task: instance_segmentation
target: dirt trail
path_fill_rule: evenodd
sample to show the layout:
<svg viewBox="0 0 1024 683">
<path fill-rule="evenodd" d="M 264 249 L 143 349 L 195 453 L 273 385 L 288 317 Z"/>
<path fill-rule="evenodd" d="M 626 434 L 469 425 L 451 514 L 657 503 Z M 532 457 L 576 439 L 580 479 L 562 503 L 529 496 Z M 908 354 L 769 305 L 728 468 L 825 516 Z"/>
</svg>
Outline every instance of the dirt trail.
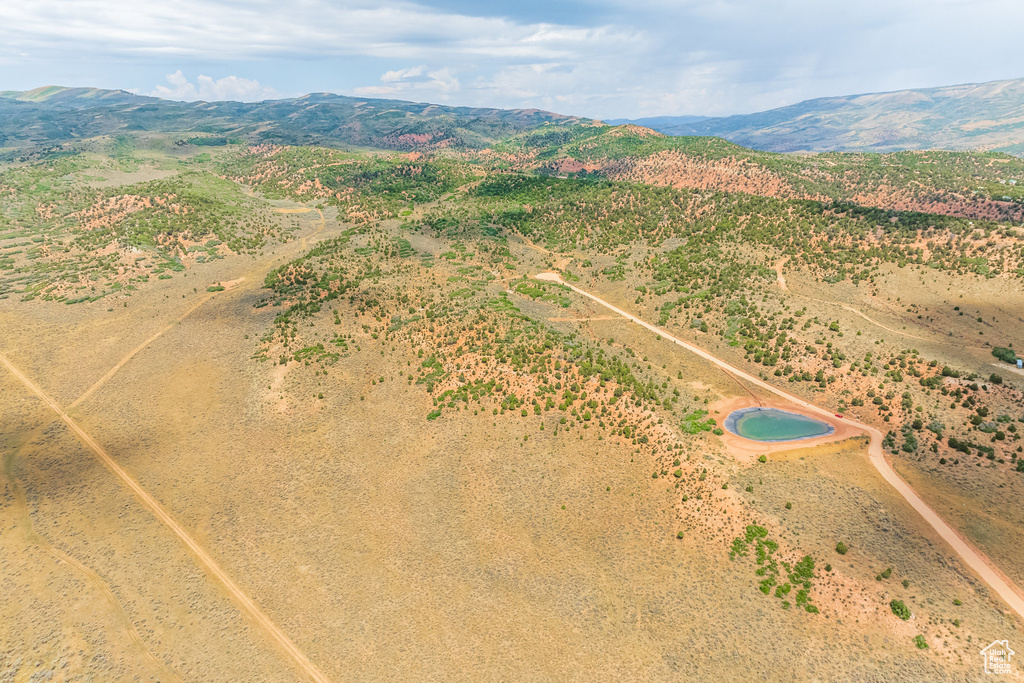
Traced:
<svg viewBox="0 0 1024 683">
<path fill-rule="evenodd" d="M 197 302 L 176 319 L 158 331 L 135 348 L 90 387 L 77 399 L 68 406 L 67 410 L 72 410 L 87 399 L 121 369 L 125 364 L 146 347 L 165 333 L 181 322 L 217 294 L 215 292 L 206 294 Z"/>
<path fill-rule="evenodd" d="M 789 291 L 787 283 L 782 270 L 784 265 L 790 258 L 786 257 L 781 259 L 776 263 L 774 268 L 777 275 L 777 282 L 780 288 L 785 291 Z"/>
<path fill-rule="evenodd" d="M 868 322 L 886 330 L 902 336 L 932 343 L 937 343 L 947 345 L 962 346 L 959 344 L 937 340 L 933 340 L 889 327 L 874 320 L 859 310 L 850 306 L 843 304 L 838 304 L 844 309 L 854 313 Z M 798 295 L 823 303 L 830 303 L 802 295 Z"/>
<path fill-rule="evenodd" d="M 831 412 L 789 393 L 737 368 L 705 351 L 673 336 L 657 327 L 638 318 L 590 293 L 563 281 L 558 274 L 549 272 L 536 275 L 538 279 L 559 283 L 701 357 L 728 372 L 816 414 L 826 416 L 866 432 L 870 436 L 869 449 L 870 460 L 882 476 L 929 524 L 953 549 L 974 572 L 999 595 L 1020 618 L 1024 619 L 1024 593 L 989 560 L 962 537 L 918 496 L 916 492 L 894 471 L 885 456 L 882 446 L 883 435 L 878 429 L 848 418 L 836 418 Z"/>
<path fill-rule="evenodd" d="M 0 353 L 0 362 L 51 408 L 101 460 L 108 470 L 120 478 L 158 519 L 171 527 L 172 531 L 195 553 L 201 564 L 223 584 L 230 594 L 257 623 L 272 636 L 314 681 L 328 680 L 244 594 L 217 565 L 213 561 L 194 540 L 190 538 L 144 489 L 112 460 L 106 452 L 68 416 L 67 412 L 80 405 L 95 393 L 133 358 L 164 334 L 180 323 L 220 292 L 212 292 L 205 295 L 182 314 L 133 349 L 64 410 L 53 400 L 48 397 L 4 356 Z M 127 614 L 123 610 L 110 589 L 100 576 L 86 565 L 55 547 L 35 532 L 25 504 L 25 520 L 28 538 L 83 574 L 105 594 L 115 608 L 131 642 L 156 669 L 168 680 L 181 680 L 178 676 L 149 652 Z M 317 210 L 320 220 L 317 230 L 296 243 L 299 251 L 306 249 L 309 240 L 323 233 L 327 227 L 322 210 L 307 208 L 277 210 L 282 213 L 303 213 Z M 265 269 L 266 264 L 261 262 L 244 275 L 229 282 L 221 282 L 227 292 L 234 289 L 256 271 Z M 13 475 L 12 462 L 7 462 L 7 475 L 16 498 L 24 496 Z"/>
<path fill-rule="evenodd" d="M 591 316 L 589 317 L 551 317 L 547 320 L 554 322 L 573 322 L 618 320 L 621 316 Z"/>
<path fill-rule="evenodd" d="M 524 236 L 521 236 L 522 240 L 527 247 L 549 256 L 555 256 L 556 254 L 547 249 L 536 244 Z M 572 261 L 575 256 L 566 256 L 556 261 L 552 264 L 555 269 L 560 271 L 564 271 Z"/>
<path fill-rule="evenodd" d="M 858 309 L 851 306 L 833 301 L 823 300 L 793 291 L 789 287 L 783 274 L 782 269 L 788 257 L 777 262 L 774 268 L 777 275 L 777 285 L 783 290 L 805 299 L 828 305 L 838 306 L 857 315 L 871 324 L 900 336 L 930 343 L 961 348 L 982 349 L 986 347 L 974 346 L 968 346 L 961 343 L 951 342 L 936 338 L 928 338 L 913 334 L 903 330 L 898 330 L 887 326 L 873 319 Z"/>
<path fill-rule="evenodd" d="M 522 237 L 524 244 L 529 248 L 537 251 L 546 255 L 551 255 L 551 252 L 545 248 L 540 246 L 536 244 L 526 237 Z"/>
<path fill-rule="evenodd" d="M 106 582 L 94 571 L 86 565 L 53 545 L 49 540 L 39 534 L 34 528 L 25 492 L 19 484 L 14 472 L 14 460 L 17 450 L 11 450 L 4 461 L 4 471 L 13 499 L 19 526 L 27 542 L 38 546 L 79 572 L 102 593 L 113 609 L 132 647 L 162 679 L 177 681 L 181 681 L 180 676 L 152 654 L 142 639 L 128 615 Z M 37 429 L 37 434 L 43 430 Z"/>
<path fill-rule="evenodd" d="M 147 339 L 131 351 L 72 403 L 65 410 L 70 411 L 85 401 L 108 381 L 127 363 L 135 356 L 164 334 L 183 321 L 203 305 L 216 296 L 220 292 L 213 292 L 205 295 L 196 303 L 188 309 L 180 316 Z M 257 271 L 265 270 L 266 265 L 262 262 L 242 276 L 233 280 L 219 283 L 228 291 L 234 289 Z M 325 231 L 325 219 L 321 210 L 315 209 L 320 215 L 320 223 L 317 230 L 300 241 L 299 250 L 304 250 L 308 240 L 321 234 Z"/>
<path fill-rule="evenodd" d="M 301 249 L 305 249 L 310 238 L 315 237 L 321 234 L 325 231 L 325 217 L 320 209 L 315 209 L 319 215 L 320 222 L 317 230 L 313 234 L 303 237 L 300 243 L 301 245 Z"/>
<path fill-rule="evenodd" d="M 818 299 L 800 294 L 795 295 L 821 303 L 827 304 L 836 305 L 857 315 L 872 324 L 883 329 L 903 337 L 915 339 L 929 343 L 960 348 L 965 348 L 979 350 L 984 350 L 986 347 L 968 345 L 957 342 L 952 342 L 936 338 L 929 338 L 912 334 L 903 330 L 899 330 L 887 326 L 871 318 L 856 308 L 843 304 Z"/>
<path fill-rule="evenodd" d="M 103 465 L 129 488 L 139 502 L 176 535 L 179 539 L 193 554 L 210 576 L 220 583 L 227 593 L 258 626 L 277 643 L 298 668 L 312 680 L 321 683 L 330 680 L 305 655 L 244 592 L 215 561 L 155 499 L 126 471 L 52 399 L 47 395 L 14 365 L 4 354 L 0 353 L 0 361 L 15 377 L 48 406 L 99 459 Z"/>
<path fill-rule="evenodd" d="M 991 363 L 990 365 L 1004 371 L 1006 371 L 1024 375 L 1024 370 L 1015 367 L 1007 364 L 1001 363 Z"/>
</svg>

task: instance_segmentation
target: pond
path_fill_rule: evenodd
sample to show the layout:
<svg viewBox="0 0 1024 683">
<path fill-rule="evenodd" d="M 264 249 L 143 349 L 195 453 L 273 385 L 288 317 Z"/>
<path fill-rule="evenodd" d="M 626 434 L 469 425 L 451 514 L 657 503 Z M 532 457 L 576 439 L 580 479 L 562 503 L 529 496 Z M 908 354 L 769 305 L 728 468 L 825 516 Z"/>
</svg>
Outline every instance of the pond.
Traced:
<svg viewBox="0 0 1024 683">
<path fill-rule="evenodd" d="M 824 422 L 799 414 L 772 408 L 751 407 L 734 411 L 726 419 L 724 423 L 725 428 L 732 433 L 748 439 L 764 442 L 779 442 L 794 441 L 828 435 L 834 432 L 834 427 Z"/>
</svg>

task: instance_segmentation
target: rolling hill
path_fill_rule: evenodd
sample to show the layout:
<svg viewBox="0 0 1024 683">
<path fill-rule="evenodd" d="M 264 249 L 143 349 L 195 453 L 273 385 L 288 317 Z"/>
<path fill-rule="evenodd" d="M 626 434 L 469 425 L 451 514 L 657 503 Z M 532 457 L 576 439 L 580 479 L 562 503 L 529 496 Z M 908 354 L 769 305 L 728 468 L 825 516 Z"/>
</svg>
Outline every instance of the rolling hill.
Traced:
<svg viewBox="0 0 1024 683">
<path fill-rule="evenodd" d="M 159 98 L 136 95 L 127 91 L 79 87 L 43 86 L 25 91 L 0 91 L 0 97 L 21 102 L 27 102 L 45 105 L 53 105 L 75 109 L 84 109 L 100 106 L 123 104 L 138 104 L 157 101 Z"/>
</svg>

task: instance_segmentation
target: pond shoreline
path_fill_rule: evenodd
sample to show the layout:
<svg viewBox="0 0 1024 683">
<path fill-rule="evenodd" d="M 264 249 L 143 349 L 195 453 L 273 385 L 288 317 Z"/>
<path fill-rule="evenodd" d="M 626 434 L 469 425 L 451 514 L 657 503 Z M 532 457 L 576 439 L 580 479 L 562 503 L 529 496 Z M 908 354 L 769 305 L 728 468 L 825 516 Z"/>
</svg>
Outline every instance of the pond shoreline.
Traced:
<svg viewBox="0 0 1024 683">
<path fill-rule="evenodd" d="M 835 433 L 835 427 L 825 421 L 792 411 L 773 407 L 753 406 L 737 409 L 728 414 L 722 424 L 725 430 L 739 437 L 760 443 L 786 443 L 804 441 L 829 436 Z M 747 416 L 759 412 L 778 414 L 782 416 L 793 416 L 799 420 L 822 425 L 824 431 L 807 435 L 771 439 L 765 438 L 758 438 L 743 433 L 740 422 Z"/>
<path fill-rule="evenodd" d="M 810 448 L 821 445 L 845 440 L 853 437 L 866 436 L 862 430 L 856 428 L 844 421 L 819 414 L 815 414 L 813 418 L 832 427 L 833 431 L 828 434 L 791 441 L 766 442 L 753 440 L 736 434 L 727 429 L 725 422 L 733 412 L 747 408 L 774 408 L 778 410 L 798 414 L 795 404 L 778 397 L 760 397 L 756 399 L 750 395 L 732 397 L 715 403 L 709 406 L 710 415 L 724 432 L 720 438 L 729 453 L 739 462 L 748 462 L 754 460 L 761 455 L 791 450 Z"/>
</svg>

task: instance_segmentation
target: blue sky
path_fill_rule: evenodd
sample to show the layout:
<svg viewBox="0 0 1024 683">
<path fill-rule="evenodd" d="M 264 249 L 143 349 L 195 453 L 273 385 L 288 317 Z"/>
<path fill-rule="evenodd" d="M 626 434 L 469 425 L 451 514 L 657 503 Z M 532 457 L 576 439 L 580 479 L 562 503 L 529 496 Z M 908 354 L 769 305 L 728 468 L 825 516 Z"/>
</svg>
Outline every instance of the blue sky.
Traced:
<svg viewBox="0 0 1024 683">
<path fill-rule="evenodd" d="M 475 106 L 530 107 L 601 118 L 688 114 L 723 115 L 758 111 L 814 97 L 1024 77 L 1024 61 L 1019 56 L 1024 4 L 1018 0 L 564 0 L 526 0 L 481 3 L 459 0 L 390 1 L 268 0 L 13 0 L 0 3 L 0 89 L 24 89 L 49 84 L 119 88 L 176 99 L 266 99 L 319 91 Z"/>
</svg>

